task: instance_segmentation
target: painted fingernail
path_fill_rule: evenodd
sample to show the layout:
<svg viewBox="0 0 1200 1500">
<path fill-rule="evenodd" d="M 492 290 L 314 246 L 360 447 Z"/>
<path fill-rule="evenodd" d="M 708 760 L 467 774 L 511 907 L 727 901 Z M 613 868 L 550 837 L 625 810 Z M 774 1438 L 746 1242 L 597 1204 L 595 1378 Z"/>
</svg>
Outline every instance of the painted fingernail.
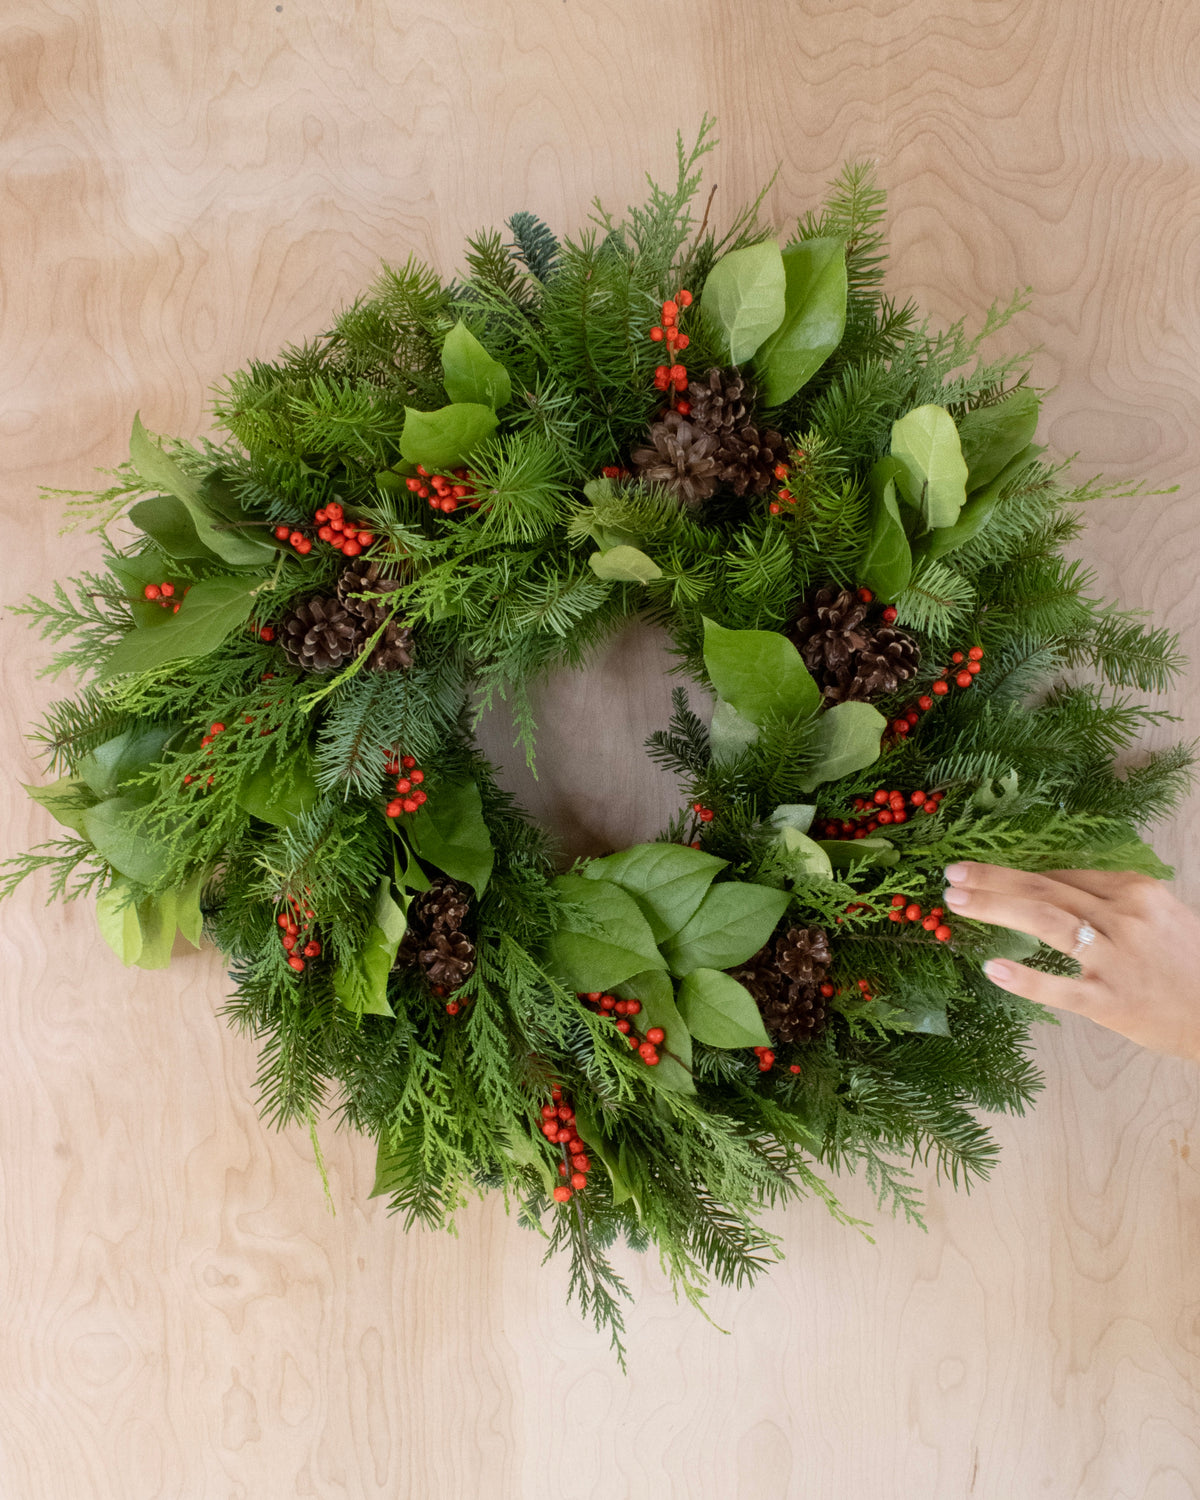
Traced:
<svg viewBox="0 0 1200 1500">
<path fill-rule="evenodd" d="M 947 905 L 956 910 L 963 910 L 970 903 L 970 895 L 966 890 L 953 886 L 946 889 L 943 894 L 943 898 Z"/>
<path fill-rule="evenodd" d="M 946 866 L 944 873 L 947 880 L 953 882 L 961 882 L 966 878 L 967 872 L 966 865 L 957 863 Z"/>
<path fill-rule="evenodd" d="M 983 964 L 983 972 L 992 982 L 1001 987 L 1007 988 L 1011 980 L 1011 971 L 1008 965 L 1001 961 L 992 959 Z"/>
</svg>

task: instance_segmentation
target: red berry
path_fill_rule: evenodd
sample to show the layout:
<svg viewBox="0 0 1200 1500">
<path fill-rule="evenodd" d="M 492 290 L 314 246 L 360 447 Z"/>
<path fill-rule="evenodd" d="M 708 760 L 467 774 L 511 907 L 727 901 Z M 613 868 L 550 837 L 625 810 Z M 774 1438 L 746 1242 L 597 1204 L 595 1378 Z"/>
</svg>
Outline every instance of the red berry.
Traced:
<svg viewBox="0 0 1200 1500">
<path fill-rule="evenodd" d="M 304 956 L 310 958 L 319 956 L 321 952 L 321 945 L 319 941 L 315 940 L 311 940 L 305 946 L 303 950 Z"/>
<path fill-rule="evenodd" d="M 161 595 L 165 598 L 169 598 L 173 596 L 175 591 L 174 585 L 170 581 L 165 581 L 159 585 Z"/>
<path fill-rule="evenodd" d="M 160 586 L 153 584 L 147 584 L 144 589 L 144 597 L 148 600 L 156 600 L 160 597 L 161 591 Z"/>
<path fill-rule="evenodd" d="M 263 626 L 259 632 L 259 638 L 265 642 L 270 642 L 274 640 L 275 634 L 273 627 L 269 626 Z"/>
<path fill-rule="evenodd" d="M 882 825 L 889 825 L 893 822 L 894 816 L 893 812 L 889 810 L 881 810 L 877 817 L 877 822 Z"/>
<path fill-rule="evenodd" d="M 673 300 L 669 299 L 662 304 L 662 315 L 664 322 L 674 322 L 677 318 L 679 309 L 677 303 Z"/>
<path fill-rule="evenodd" d="M 973 675 L 978 673 L 982 670 L 981 661 L 973 660 L 967 663 L 967 672 Z"/>
<path fill-rule="evenodd" d="M 599 997 L 599 1002 L 601 1010 L 605 1012 L 609 1012 L 613 1011 L 618 1003 L 614 997 L 610 995 L 603 995 Z"/>
<path fill-rule="evenodd" d="M 654 342 L 661 342 L 664 337 L 664 330 L 658 326 L 651 328 L 649 336 Z"/>
<path fill-rule="evenodd" d="M 566 1144 L 571 1139 L 572 1131 L 568 1126 L 561 1125 L 556 1133 L 556 1141 L 560 1144 Z"/>
<path fill-rule="evenodd" d="M 889 794 L 887 790 L 883 789 L 879 789 L 873 795 L 873 801 L 876 805 L 885 806 L 889 803 Z"/>
<path fill-rule="evenodd" d="M 922 927 L 927 931 L 933 931 L 939 924 L 939 918 L 931 914 L 922 919 Z"/>
<path fill-rule="evenodd" d="M 552 1105 L 546 1105 L 541 1108 L 541 1114 L 544 1120 L 556 1119 L 556 1108 Z"/>
<path fill-rule="evenodd" d="M 927 799 L 927 794 L 922 790 L 916 790 L 911 795 L 909 801 L 915 806 L 920 806 L 924 804 Z"/>
<path fill-rule="evenodd" d="M 894 810 L 892 819 L 893 823 L 897 824 L 907 821 L 907 813 L 903 808 Z"/>
<path fill-rule="evenodd" d="M 585 1188 L 587 1184 L 587 1177 L 581 1172 L 576 1172 L 571 1177 L 571 1185 L 577 1191 Z"/>
<path fill-rule="evenodd" d="M 356 542 L 346 542 L 341 549 L 344 556 L 351 557 L 359 555 L 362 550 L 361 546 Z M 297 549 L 300 550 L 308 550 L 306 549 Z"/>
<path fill-rule="evenodd" d="M 901 894 L 894 894 L 891 898 L 891 904 L 893 908 L 904 908 L 907 904 L 907 897 Z"/>
<path fill-rule="evenodd" d="M 553 1190 L 553 1196 L 555 1200 L 560 1203 L 565 1203 L 569 1201 L 572 1196 L 572 1190 L 568 1187 L 564 1185 L 558 1185 Z"/>
<path fill-rule="evenodd" d="M 892 606 L 888 606 L 883 610 L 882 615 L 883 622 L 887 624 L 892 624 L 898 618 L 898 610 Z"/>
<path fill-rule="evenodd" d="M 687 308 L 692 304 L 693 298 L 691 292 L 686 289 L 681 289 L 677 294 L 676 299 L 680 306 Z"/>
<path fill-rule="evenodd" d="M 948 925 L 938 925 L 933 934 L 937 940 L 944 942 L 949 940 L 952 935 L 951 930 Z"/>
<path fill-rule="evenodd" d="M 411 773 L 411 781 L 416 785 L 422 784 L 424 777 L 424 772 L 419 769 L 413 769 Z"/>
<path fill-rule="evenodd" d="M 565 1177 L 567 1174 L 569 1169 L 567 1163 L 561 1160 L 557 1165 L 557 1169 L 560 1176 Z"/>
<path fill-rule="evenodd" d="M 910 732 L 911 726 L 906 719 L 901 718 L 893 721 L 891 726 L 894 732 L 901 735 L 905 735 Z"/>
<path fill-rule="evenodd" d="M 446 1012 L 452 1016 L 458 1014 L 461 1009 L 460 1002 L 452 1000 L 445 1005 Z"/>
<path fill-rule="evenodd" d="M 676 409 L 680 414 L 685 416 L 690 414 L 691 406 L 690 402 L 685 400 L 681 400 L 676 403 Z"/>
<path fill-rule="evenodd" d="M 874 596 L 871 590 L 865 587 L 862 587 L 857 590 L 857 597 L 861 603 L 869 603 L 873 601 Z"/>
<path fill-rule="evenodd" d="M 824 998 L 831 998 L 835 992 L 834 987 L 831 983 L 825 982 L 820 987 L 820 992 Z"/>
<path fill-rule="evenodd" d="M 797 1075 L 801 1073 L 802 1070 L 799 1064 L 791 1064 L 789 1070 L 792 1074 Z"/>
<path fill-rule="evenodd" d="M 412 781 L 407 777 L 398 779 L 395 785 L 395 790 L 399 793 L 406 794 L 412 791 Z"/>
<path fill-rule="evenodd" d="M 939 696 L 945 695 L 949 691 L 948 684 L 943 680 L 938 680 L 933 683 L 932 688 L 932 693 Z"/>
<path fill-rule="evenodd" d="M 331 503 L 326 506 L 326 516 L 331 521 L 340 521 L 343 517 L 344 512 L 342 506 L 337 503 Z M 422 474 L 426 472 L 421 466 L 418 466 L 418 472 Z"/>
<path fill-rule="evenodd" d="M 659 1027 L 650 1027 L 646 1033 L 646 1041 L 657 1046 L 665 1040 L 665 1032 L 663 1028 Z"/>
<path fill-rule="evenodd" d="M 922 908 L 918 905 L 914 903 L 905 908 L 904 913 L 905 920 L 912 922 L 920 919 L 922 915 Z"/>
<path fill-rule="evenodd" d="M 556 1141 L 557 1133 L 557 1124 L 552 1122 L 548 1122 L 542 1125 L 542 1132 L 552 1143 Z"/>
<path fill-rule="evenodd" d="M 973 680 L 972 675 L 967 671 L 962 671 L 956 675 L 955 680 L 956 684 L 961 688 L 966 688 L 970 686 Z"/>
<path fill-rule="evenodd" d="M 642 1008 L 640 1000 L 632 999 L 627 1002 L 626 1014 L 631 1016 L 639 1014 Z"/>
<path fill-rule="evenodd" d="M 772 501 L 768 507 L 769 514 L 773 515 L 777 515 L 781 513 L 781 507 L 778 502 Z"/>
<path fill-rule="evenodd" d="M 360 531 L 357 538 L 360 547 L 366 548 L 374 544 L 375 538 L 374 534 L 370 532 Z"/>
<path fill-rule="evenodd" d="M 578 1153 L 572 1155 L 571 1164 L 577 1171 L 586 1172 L 590 1169 L 590 1159 L 584 1154 Z"/>
<path fill-rule="evenodd" d="M 412 798 L 405 798 L 402 804 L 403 811 L 407 813 L 411 813 L 416 811 L 420 805 Z"/>
<path fill-rule="evenodd" d="M 628 1020 L 622 1019 L 616 1022 L 616 1030 L 621 1033 L 626 1035 L 631 1031 L 631 1026 Z"/>
<path fill-rule="evenodd" d="M 574 1113 L 571 1107 L 565 1104 L 560 1104 L 556 1111 L 558 1119 L 565 1123 L 574 1120 Z"/>
<path fill-rule="evenodd" d="M 893 910 L 888 915 L 890 920 L 894 922 L 900 922 L 904 920 L 903 912 L 897 910 Z"/>
<path fill-rule="evenodd" d="M 400 764 L 403 769 L 408 770 L 416 767 L 416 761 L 414 757 L 410 755 L 401 756 Z"/>
<path fill-rule="evenodd" d="M 297 939 L 294 935 L 285 932 L 281 937 L 282 946 L 286 952 L 291 952 L 295 947 Z"/>
<path fill-rule="evenodd" d="M 969 659 L 973 661 L 978 661 L 982 659 L 984 653 L 982 647 L 974 646 L 969 649 L 967 654 Z"/>
<path fill-rule="evenodd" d="M 385 815 L 390 818 L 394 818 L 400 816 L 403 810 L 402 803 L 397 800 L 388 803 L 385 810 Z"/>
<path fill-rule="evenodd" d="M 919 708 L 923 711 L 927 711 L 933 707 L 933 699 L 927 695 L 923 695 L 917 700 Z"/>
<path fill-rule="evenodd" d="M 961 651 L 956 651 L 952 654 L 951 661 L 955 664 L 961 664 L 964 660 L 964 653 Z"/>
<path fill-rule="evenodd" d="M 287 960 L 288 965 L 296 972 L 302 972 L 306 966 L 303 959 L 298 957 L 293 954 Z"/>
<path fill-rule="evenodd" d="M 327 525 L 322 525 L 318 531 L 318 537 L 325 542 L 331 542 L 335 535 L 331 527 Z"/>
<path fill-rule="evenodd" d="M 689 336 L 684 333 L 679 333 L 675 342 L 676 348 L 680 350 L 684 350 L 689 346 L 690 340 Z"/>
</svg>

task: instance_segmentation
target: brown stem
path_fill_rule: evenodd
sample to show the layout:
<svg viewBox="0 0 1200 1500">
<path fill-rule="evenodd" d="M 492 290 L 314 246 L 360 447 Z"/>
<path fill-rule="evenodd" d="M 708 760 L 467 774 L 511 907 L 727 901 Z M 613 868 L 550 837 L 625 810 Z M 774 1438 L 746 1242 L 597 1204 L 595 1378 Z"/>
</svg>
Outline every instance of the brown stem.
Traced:
<svg viewBox="0 0 1200 1500">
<path fill-rule="evenodd" d="M 710 208 L 717 189 L 718 184 L 713 184 L 709 194 L 704 213 L 696 238 L 698 243 L 701 240 L 708 221 Z"/>
</svg>

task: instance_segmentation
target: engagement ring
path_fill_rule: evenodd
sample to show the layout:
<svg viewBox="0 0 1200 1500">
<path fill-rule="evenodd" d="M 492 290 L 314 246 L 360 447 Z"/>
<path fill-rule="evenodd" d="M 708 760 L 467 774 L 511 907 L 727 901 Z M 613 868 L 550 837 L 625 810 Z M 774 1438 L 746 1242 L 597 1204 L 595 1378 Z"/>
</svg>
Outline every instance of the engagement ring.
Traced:
<svg viewBox="0 0 1200 1500">
<path fill-rule="evenodd" d="M 1081 957 L 1083 950 L 1092 944 L 1097 936 L 1096 932 L 1086 921 L 1077 928 L 1075 945 L 1070 952 L 1069 956 L 1077 960 Z"/>
</svg>

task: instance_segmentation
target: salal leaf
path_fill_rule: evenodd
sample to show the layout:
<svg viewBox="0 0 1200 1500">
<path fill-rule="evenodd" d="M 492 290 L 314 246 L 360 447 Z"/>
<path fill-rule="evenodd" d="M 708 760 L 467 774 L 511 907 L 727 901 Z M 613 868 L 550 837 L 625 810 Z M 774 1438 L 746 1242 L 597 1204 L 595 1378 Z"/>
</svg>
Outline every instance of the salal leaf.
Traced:
<svg viewBox="0 0 1200 1500">
<path fill-rule="evenodd" d="M 959 420 L 958 429 L 962 453 L 968 468 L 967 493 L 973 493 L 990 484 L 1013 459 L 1033 442 L 1039 414 L 1040 398 L 1031 389 L 1021 388 L 1012 392 L 995 404 L 974 409 Z"/>
<path fill-rule="evenodd" d="M 710 749 L 715 763 L 722 764 L 736 760 L 758 739 L 759 726 L 743 716 L 722 698 L 717 698 L 709 730 Z"/>
<path fill-rule="evenodd" d="M 578 871 L 586 878 L 612 881 L 633 896 L 648 922 L 655 941 L 660 944 L 684 925 L 694 913 L 717 874 L 726 866 L 727 862 L 689 846 L 663 842 L 637 845 L 613 855 L 590 861 Z"/>
<path fill-rule="evenodd" d="M 704 662 L 717 694 L 745 718 L 759 726 L 772 713 L 791 719 L 815 712 L 821 702 L 821 692 L 793 644 L 778 631 L 730 630 L 704 617 Z"/>
<path fill-rule="evenodd" d="M 203 916 L 200 901 L 207 872 L 200 868 L 177 892 L 176 919 L 180 933 L 195 948 L 201 947 Z"/>
<path fill-rule="evenodd" d="M 619 998 L 640 1000 L 642 1008 L 637 1019 L 638 1030 L 643 1033 L 651 1027 L 662 1027 L 666 1039 L 659 1045 L 660 1061 L 653 1069 L 655 1082 L 675 1092 L 693 1094 L 696 1090 L 692 1071 L 692 1038 L 676 1005 L 674 987 L 670 978 L 663 970 L 648 970 L 615 987 L 613 991 Z"/>
<path fill-rule="evenodd" d="M 892 424 L 891 453 L 900 463 L 895 479 L 905 500 L 920 513 L 928 527 L 951 526 L 958 517 L 966 498 L 967 466 L 962 454 L 957 428 L 948 411 L 943 406 L 929 404 L 914 409 Z"/>
<path fill-rule="evenodd" d="M 79 774 L 97 797 L 104 798 L 116 795 L 123 783 L 158 761 L 174 729 L 166 726 L 151 726 L 146 728 L 133 727 L 101 745 L 84 757 L 79 766 Z"/>
<path fill-rule="evenodd" d="M 165 624 L 157 628 L 138 628 L 126 635 L 111 651 L 99 680 L 104 681 L 119 675 L 155 669 L 176 661 L 194 659 L 211 653 L 248 620 L 253 606 L 253 597 L 263 582 L 252 576 L 226 576 L 203 579 L 192 585 L 182 601 L 179 613 L 167 615 Z"/>
<path fill-rule="evenodd" d="M 248 530 L 223 528 L 223 524 L 206 503 L 201 483 L 190 475 L 152 440 L 141 423 L 140 416 L 135 416 L 130 444 L 131 463 L 148 485 L 174 497 L 184 507 L 194 526 L 198 540 L 209 551 L 227 563 L 236 566 L 263 566 L 271 561 L 276 549 L 272 540 Z"/>
<path fill-rule="evenodd" d="M 367 1014 L 390 1016 L 395 1015 L 387 996 L 388 977 L 407 926 L 406 908 L 394 899 L 390 879 L 381 880 L 376 894 L 374 916 L 363 947 L 352 959 L 339 965 L 333 976 L 334 992 L 341 1004 L 358 1015 Z"/>
<path fill-rule="evenodd" d="M 528 1135 L 517 1124 L 510 1122 L 500 1133 L 501 1141 L 511 1158 L 520 1165 L 534 1168 L 540 1177 L 548 1197 L 561 1180 L 555 1168 L 551 1165 L 539 1143 Z M 587 1140 L 580 1129 L 581 1138 Z M 577 1111 L 576 1120 L 578 1125 L 579 1116 Z M 614 1202 L 618 1201 L 614 1191 Z"/>
<path fill-rule="evenodd" d="M 124 965 L 131 966 L 137 963 L 142 947 L 142 933 L 131 883 L 123 878 L 117 878 L 98 898 L 96 904 L 97 923 L 101 936 Z"/>
<path fill-rule="evenodd" d="M 725 969 L 745 961 L 767 941 L 791 899 L 788 893 L 748 882 L 730 881 L 713 886 L 683 928 L 663 945 L 663 954 L 672 972 L 681 977 L 700 967 Z"/>
<path fill-rule="evenodd" d="M 66 777 L 45 786 L 21 784 L 30 798 L 46 809 L 60 825 L 86 835 L 85 820 L 86 813 L 96 800 L 90 789 L 82 779 L 77 777 Z"/>
<path fill-rule="evenodd" d="M 86 834 L 103 859 L 119 873 L 142 885 L 152 885 L 163 877 L 169 864 L 169 848 L 165 843 L 148 835 L 143 828 L 132 823 L 131 818 L 139 809 L 139 803 L 131 797 L 121 796 L 101 801 L 87 811 L 84 820 Z"/>
<path fill-rule="evenodd" d="M 141 947 L 136 962 L 138 967 L 149 970 L 161 970 L 169 967 L 177 928 L 177 892 L 170 889 L 156 895 L 143 898 L 138 907 L 138 918 L 141 931 Z"/>
<path fill-rule="evenodd" d="M 870 704 L 856 701 L 846 701 L 832 707 L 818 718 L 811 743 L 816 762 L 798 783 L 804 791 L 811 791 L 822 782 L 833 780 L 872 764 L 880 755 L 881 737 L 888 721 Z"/>
<path fill-rule="evenodd" d="M 780 832 L 786 828 L 794 829 L 802 833 L 807 833 L 811 826 L 817 810 L 815 804 L 780 804 L 770 813 L 768 821 Z"/>
<path fill-rule="evenodd" d="M 714 264 L 705 282 L 700 301 L 701 311 L 728 349 L 731 364 L 740 364 L 749 359 L 766 339 L 778 329 L 784 318 L 786 309 L 786 276 L 783 259 L 778 243 L 769 240 L 759 244 L 730 251 Z"/>
<path fill-rule="evenodd" d="M 284 828 L 291 826 L 316 802 L 319 794 L 313 770 L 313 758 L 306 746 L 279 759 L 275 754 L 267 756 L 257 771 L 244 777 L 236 793 L 236 801 L 246 812 L 277 827 Z"/>
<path fill-rule="evenodd" d="M 804 878 L 832 878 L 832 865 L 827 853 L 819 843 L 793 827 L 785 826 L 780 830 L 779 841 L 789 858 L 790 876 L 793 880 Z"/>
<path fill-rule="evenodd" d="M 896 495 L 896 475 L 900 467 L 898 459 L 886 457 L 875 464 L 869 478 L 872 501 L 870 529 L 866 549 L 858 571 L 863 583 L 885 600 L 895 599 L 909 584 L 913 567 L 912 552 L 900 513 Z"/>
<path fill-rule="evenodd" d="M 827 855 L 835 871 L 849 869 L 856 864 L 894 866 L 900 862 L 900 853 L 887 838 L 872 836 L 860 840 L 856 839 L 819 841 L 820 846 Z"/>
<path fill-rule="evenodd" d="M 607 581 L 648 583 L 660 577 L 662 570 L 647 554 L 630 545 L 615 545 L 606 550 L 593 553 L 589 556 L 589 565 L 598 577 Z"/>
<path fill-rule="evenodd" d="M 421 411 L 406 407 L 406 420 L 399 442 L 401 453 L 410 463 L 423 465 L 432 471 L 440 472 L 465 464 L 474 449 L 493 435 L 498 424 L 496 413 L 490 405 L 473 402 L 456 402 L 434 411 Z"/>
<path fill-rule="evenodd" d="M 576 992 L 608 991 L 633 975 L 649 969 L 662 969 L 665 964 L 646 919 L 630 894 L 611 882 L 564 874 L 553 881 L 553 889 L 566 905 L 560 915 L 560 925 L 547 944 L 548 963 L 564 984 Z"/>
<path fill-rule="evenodd" d="M 760 380 L 762 402 L 767 408 L 781 405 L 809 381 L 841 341 L 845 326 L 847 303 L 847 283 L 844 243 L 838 238 L 812 238 L 782 251 L 785 281 L 783 322 L 758 350 L 754 368 Z"/>
<path fill-rule="evenodd" d="M 445 390 L 453 404 L 476 404 L 498 410 L 511 400 L 511 379 L 505 367 L 490 355 L 461 319 L 444 339 L 442 351 Z"/>
<path fill-rule="evenodd" d="M 452 878 L 466 882 L 481 897 L 489 882 L 494 862 L 494 852 L 490 834 L 483 816 L 479 787 L 473 779 L 462 783 L 441 783 L 417 812 L 404 818 L 402 832 L 414 853 Z"/>
<path fill-rule="evenodd" d="M 678 993 L 678 1008 L 692 1036 L 710 1046 L 729 1049 L 772 1045 L 754 998 L 744 986 L 727 974 L 714 969 L 701 967 L 690 972 L 681 981 Z"/>
<path fill-rule="evenodd" d="M 608 1172 L 612 1183 L 612 1199 L 615 1206 L 635 1196 L 625 1174 L 621 1168 L 618 1148 L 610 1144 L 601 1131 L 595 1118 L 582 1103 L 576 1106 L 576 1126 L 579 1136 L 589 1148 L 589 1154 L 600 1160 Z M 559 1181 L 556 1173 L 553 1178 L 553 1186 Z"/>
<path fill-rule="evenodd" d="M 159 546 L 165 554 L 175 559 L 214 560 L 216 554 L 200 540 L 195 523 L 186 506 L 174 495 L 162 495 L 141 501 L 131 507 L 128 513 L 130 520 Z"/>
<path fill-rule="evenodd" d="M 962 546 L 981 532 L 990 520 L 1004 490 L 1012 480 L 1045 450 L 1042 446 L 1031 444 L 1018 453 L 990 483 L 970 496 L 953 525 L 929 533 L 924 544 L 924 550 L 931 559 L 936 559 Z"/>
</svg>

